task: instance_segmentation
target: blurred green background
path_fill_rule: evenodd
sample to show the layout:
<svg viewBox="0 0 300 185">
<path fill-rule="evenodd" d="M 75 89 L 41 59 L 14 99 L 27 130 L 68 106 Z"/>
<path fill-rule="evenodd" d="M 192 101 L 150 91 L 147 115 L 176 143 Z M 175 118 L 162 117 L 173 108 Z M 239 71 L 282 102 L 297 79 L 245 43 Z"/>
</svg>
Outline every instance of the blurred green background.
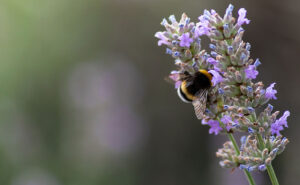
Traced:
<svg viewBox="0 0 300 185">
<path fill-rule="evenodd" d="M 258 80 L 263 80 L 266 85 L 277 81 L 278 101 L 271 102 L 279 111 L 290 110 L 289 127 L 284 133 L 291 141 L 285 152 L 276 159 L 274 165 L 281 184 L 297 185 L 300 176 L 299 121 L 298 112 L 300 105 L 300 75 L 299 70 L 300 32 L 299 17 L 300 1 L 294 0 L 246 0 L 240 1 L 196 0 L 151 0 L 10 0 L 0 0 L 0 185 L 170 185 L 191 185 L 248 184 L 240 170 L 231 171 L 219 167 L 215 152 L 227 137 L 208 135 L 208 127 L 204 127 L 195 119 L 192 106 L 179 100 L 173 87 L 163 80 L 174 67 L 172 59 L 164 53 L 164 49 L 157 46 L 157 41 L 154 37 L 155 32 L 164 28 L 160 26 L 161 19 L 174 13 L 178 18 L 184 11 L 195 21 L 205 8 L 216 9 L 222 16 L 229 2 L 236 6 L 235 11 L 242 7 L 246 8 L 252 24 L 245 26 L 246 32 L 244 39 L 252 44 L 252 58 L 260 58 L 263 64 L 259 68 L 260 74 Z M 269 184 L 268 179 L 264 173 L 254 173 L 258 184 Z"/>
</svg>

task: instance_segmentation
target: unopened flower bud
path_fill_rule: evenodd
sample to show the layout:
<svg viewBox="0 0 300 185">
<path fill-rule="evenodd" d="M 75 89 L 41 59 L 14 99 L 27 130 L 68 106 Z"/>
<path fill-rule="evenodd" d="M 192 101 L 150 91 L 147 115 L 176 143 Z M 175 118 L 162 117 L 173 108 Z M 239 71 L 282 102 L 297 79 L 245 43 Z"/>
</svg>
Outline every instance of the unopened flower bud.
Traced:
<svg viewBox="0 0 300 185">
<path fill-rule="evenodd" d="M 266 165 L 264 164 L 260 165 L 258 168 L 258 170 L 263 171 L 267 170 L 266 169 Z"/>
<path fill-rule="evenodd" d="M 269 156 L 273 159 L 274 159 L 278 151 L 278 148 L 275 148 L 270 152 Z"/>
<path fill-rule="evenodd" d="M 271 157 L 270 157 L 266 159 L 265 162 L 266 165 L 270 165 L 272 161 Z"/>
<path fill-rule="evenodd" d="M 262 134 L 266 131 L 265 130 L 263 127 L 259 127 L 259 133 Z"/>
<path fill-rule="evenodd" d="M 185 57 L 187 58 L 191 58 L 192 56 L 192 54 L 190 50 L 186 50 L 185 53 Z"/>
<path fill-rule="evenodd" d="M 262 152 L 262 157 L 265 159 L 268 155 L 268 149 L 266 147 Z"/>
</svg>

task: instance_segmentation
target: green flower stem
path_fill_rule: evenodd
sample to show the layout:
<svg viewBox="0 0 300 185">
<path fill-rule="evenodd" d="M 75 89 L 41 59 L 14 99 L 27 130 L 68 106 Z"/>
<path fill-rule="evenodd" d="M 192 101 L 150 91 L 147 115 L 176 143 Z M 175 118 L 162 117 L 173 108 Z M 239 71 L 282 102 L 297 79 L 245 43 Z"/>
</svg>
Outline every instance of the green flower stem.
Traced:
<svg viewBox="0 0 300 185">
<path fill-rule="evenodd" d="M 231 141 L 234 147 L 236 154 L 239 155 L 240 153 L 239 148 L 235 139 L 232 133 L 227 133 L 229 138 Z M 252 176 L 249 171 L 248 171 L 245 169 L 243 170 L 245 174 L 247 177 L 247 179 L 249 183 L 249 185 L 256 185 L 256 184 Z"/>
<path fill-rule="evenodd" d="M 279 183 L 276 176 L 275 172 L 271 164 L 269 165 L 267 165 L 267 171 L 271 180 L 272 184 L 275 185 L 279 185 Z"/>
<path fill-rule="evenodd" d="M 272 183 L 272 185 L 279 185 L 279 183 L 274 170 L 272 166 L 272 164 L 268 165 L 266 165 L 268 174 Z M 265 146 L 262 136 L 259 134 L 255 135 L 257 136 L 259 144 L 262 148 L 265 148 Z"/>
</svg>

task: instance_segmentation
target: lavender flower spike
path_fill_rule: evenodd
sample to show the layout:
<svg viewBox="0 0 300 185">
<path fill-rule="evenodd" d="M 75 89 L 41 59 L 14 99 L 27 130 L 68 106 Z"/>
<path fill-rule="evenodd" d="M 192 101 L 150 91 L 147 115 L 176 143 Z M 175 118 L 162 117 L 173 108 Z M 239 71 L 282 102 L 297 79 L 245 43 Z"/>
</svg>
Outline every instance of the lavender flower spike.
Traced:
<svg viewBox="0 0 300 185">
<path fill-rule="evenodd" d="M 179 22 L 176 20 L 174 15 L 170 15 L 168 23 L 167 19 L 163 19 L 162 25 L 165 29 L 165 31 L 156 32 L 155 37 L 159 39 L 158 44 L 159 46 L 166 45 L 168 49 L 166 53 L 171 55 L 172 57 L 176 59 L 176 65 L 185 62 L 189 62 L 193 60 L 196 54 L 198 54 L 201 50 L 201 44 L 199 36 L 194 22 L 191 22 L 189 17 L 184 13 L 183 13 Z"/>
<path fill-rule="evenodd" d="M 257 68 L 261 63 L 259 59 L 253 60 L 250 55 L 251 44 L 243 40 L 244 29 L 240 26 L 251 23 L 246 17 L 247 11 L 243 8 L 239 9 L 238 14 L 238 19 L 233 17 L 233 5 L 229 5 L 223 18 L 214 10 L 204 10 L 204 14 L 199 16 L 199 22 L 192 23 L 185 13 L 182 15 L 181 20 L 177 22 L 174 16 L 170 17 L 170 25 L 165 18 L 162 24 L 165 28 L 165 31 L 155 33 L 155 37 L 159 38 L 158 45 L 165 45 L 167 48 L 166 53 L 171 55 L 175 59 L 175 63 L 177 70 L 172 72 L 170 76 L 178 88 L 186 75 L 195 76 L 199 74 L 205 75 L 206 89 L 192 90 L 196 93 L 190 96 L 189 102 L 192 102 L 196 111 L 198 119 L 202 119 L 202 124 L 209 127 L 209 133 L 217 135 L 221 133 L 227 134 L 230 140 L 224 143 L 222 148 L 218 149 L 216 153 L 222 167 L 229 168 L 236 168 L 240 167 L 246 174 L 250 185 L 255 185 L 254 180 L 249 172 L 256 171 L 267 171 L 273 185 L 279 184 L 271 162 L 281 153 L 285 150 L 286 146 L 290 141 L 286 138 L 281 136 L 281 131 L 288 127 L 287 119 L 290 115 L 290 111 L 285 111 L 281 117 L 277 118 L 279 111 L 273 111 L 274 107 L 267 103 L 272 99 L 276 100 L 277 90 L 274 89 L 275 83 L 272 83 L 269 87 L 265 88 L 264 83 L 260 81 L 254 81 L 259 73 Z M 200 42 L 203 37 L 207 37 L 211 41 L 208 46 L 209 52 L 201 48 Z M 239 132 L 243 134 L 240 148 L 233 135 L 233 134 Z M 201 78 L 192 78 L 198 82 L 192 82 L 188 84 L 196 88 L 193 84 L 201 84 Z"/>
</svg>

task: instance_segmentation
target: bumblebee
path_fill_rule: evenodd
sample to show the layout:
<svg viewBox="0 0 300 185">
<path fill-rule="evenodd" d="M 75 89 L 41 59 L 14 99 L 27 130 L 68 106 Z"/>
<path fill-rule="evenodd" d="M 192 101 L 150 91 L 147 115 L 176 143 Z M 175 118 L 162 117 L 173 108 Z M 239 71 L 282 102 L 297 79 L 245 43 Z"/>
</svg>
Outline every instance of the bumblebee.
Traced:
<svg viewBox="0 0 300 185">
<path fill-rule="evenodd" d="M 198 119 L 202 119 L 203 118 L 203 114 L 206 108 L 206 104 L 208 93 L 212 86 L 212 74 L 207 71 L 208 70 L 201 69 L 194 73 L 195 74 L 191 74 L 187 71 L 184 71 L 184 72 L 180 74 L 180 81 L 183 81 L 182 82 L 179 88 L 178 86 L 177 92 L 180 99 L 184 102 L 188 103 L 192 103 L 194 107 L 196 115 Z"/>
</svg>

